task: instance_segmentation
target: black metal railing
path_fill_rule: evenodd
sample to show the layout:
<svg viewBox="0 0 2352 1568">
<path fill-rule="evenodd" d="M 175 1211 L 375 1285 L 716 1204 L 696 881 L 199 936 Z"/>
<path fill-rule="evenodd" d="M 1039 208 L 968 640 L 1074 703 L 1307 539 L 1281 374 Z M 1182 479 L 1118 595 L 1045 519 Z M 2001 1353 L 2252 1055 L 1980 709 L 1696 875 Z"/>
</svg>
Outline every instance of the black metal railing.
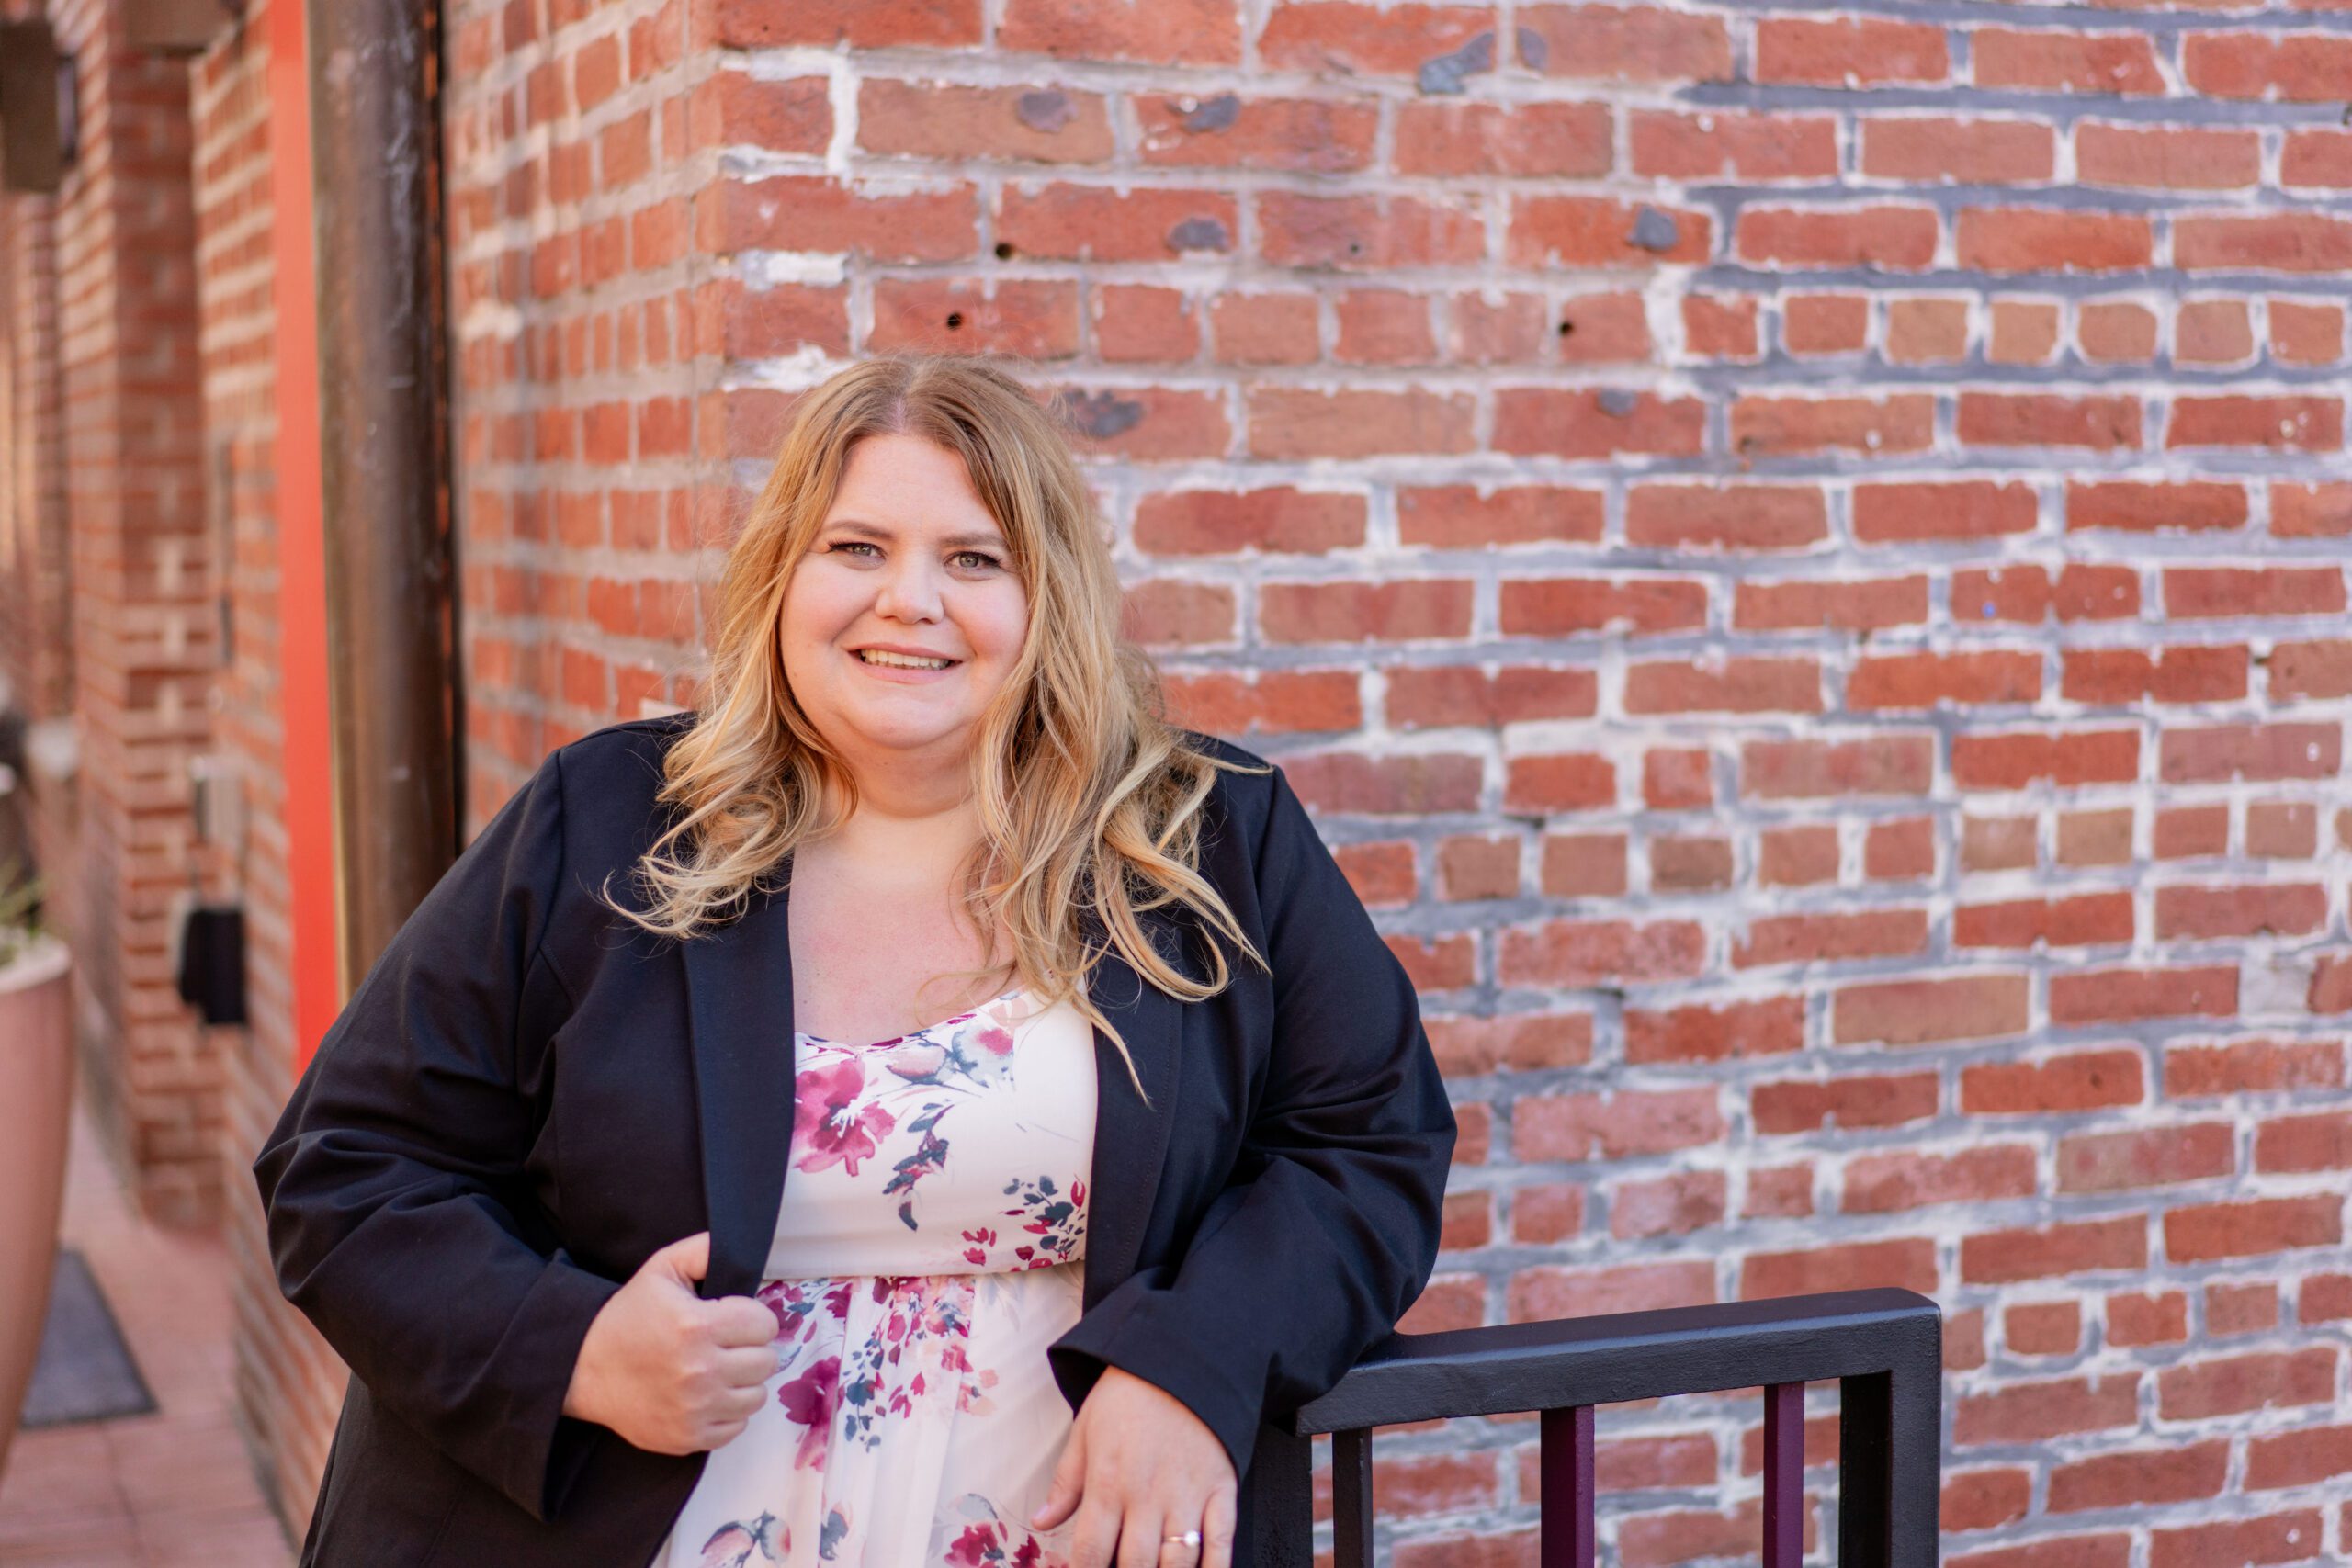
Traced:
<svg viewBox="0 0 2352 1568">
<path fill-rule="evenodd" d="M 1542 1568 L 1589 1568 L 1595 1560 L 1593 1409 L 1600 1404 L 1751 1387 L 1764 1390 L 1762 1562 L 1766 1568 L 1797 1568 L 1803 1553 L 1803 1406 L 1806 1382 L 1840 1383 L 1837 1559 L 1840 1568 L 1922 1568 L 1937 1562 L 1940 1441 L 1941 1314 L 1935 1302 L 1907 1290 L 1874 1289 L 1390 1337 L 1288 1424 L 1264 1429 L 1245 1490 L 1243 1545 L 1254 1568 L 1310 1568 L 1312 1554 L 1310 1437 L 1331 1433 L 1335 1568 L 1371 1568 L 1373 1427 L 1459 1416 L 1539 1412 Z"/>
</svg>

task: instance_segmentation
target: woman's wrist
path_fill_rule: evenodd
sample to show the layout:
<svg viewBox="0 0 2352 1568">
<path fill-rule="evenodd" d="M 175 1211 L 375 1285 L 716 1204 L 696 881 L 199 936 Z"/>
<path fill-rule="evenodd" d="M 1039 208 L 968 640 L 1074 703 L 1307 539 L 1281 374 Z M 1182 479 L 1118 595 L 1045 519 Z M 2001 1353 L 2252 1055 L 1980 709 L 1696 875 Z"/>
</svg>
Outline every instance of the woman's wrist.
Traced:
<svg viewBox="0 0 2352 1568">
<path fill-rule="evenodd" d="M 601 1404 L 597 1397 L 599 1388 L 594 1350 L 596 1344 L 597 1323 L 605 1314 L 601 1308 L 593 1320 L 575 1359 L 561 1407 L 563 1416 L 585 1421 L 598 1421 Z"/>
</svg>

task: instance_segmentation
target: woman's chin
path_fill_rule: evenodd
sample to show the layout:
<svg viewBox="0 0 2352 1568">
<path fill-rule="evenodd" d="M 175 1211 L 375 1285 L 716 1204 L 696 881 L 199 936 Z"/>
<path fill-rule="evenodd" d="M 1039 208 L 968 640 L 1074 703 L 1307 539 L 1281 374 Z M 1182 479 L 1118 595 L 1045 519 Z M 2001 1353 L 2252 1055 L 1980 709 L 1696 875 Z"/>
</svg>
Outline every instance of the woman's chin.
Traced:
<svg viewBox="0 0 2352 1568">
<path fill-rule="evenodd" d="M 961 715 L 904 710 L 920 705 L 889 705 L 902 711 L 871 709 L 844 716 L 843 728 L 854 735 L 863 746 L 876 751 L 913 755 L 957 747 L 970 734 L 974 719 Z"/>
</svg>

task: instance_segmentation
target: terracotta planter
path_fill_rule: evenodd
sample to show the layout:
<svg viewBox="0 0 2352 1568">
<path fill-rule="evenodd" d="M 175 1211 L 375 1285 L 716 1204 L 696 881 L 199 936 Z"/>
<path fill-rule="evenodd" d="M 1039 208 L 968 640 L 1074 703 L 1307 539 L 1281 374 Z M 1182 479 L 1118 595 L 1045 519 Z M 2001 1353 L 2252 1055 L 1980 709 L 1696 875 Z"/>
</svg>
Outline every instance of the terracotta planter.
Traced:
<svg viewBox="0 0 2352 1568">
<path fill-rule="evenodd" d="M 5 1464 L 40 1343 L 51 1285 L 65 1170 L 74 1070 L 69 1001 L 69 952 L 61 941 L 42 937 L 0 972 L 0 1473 Z"/>
</svg>

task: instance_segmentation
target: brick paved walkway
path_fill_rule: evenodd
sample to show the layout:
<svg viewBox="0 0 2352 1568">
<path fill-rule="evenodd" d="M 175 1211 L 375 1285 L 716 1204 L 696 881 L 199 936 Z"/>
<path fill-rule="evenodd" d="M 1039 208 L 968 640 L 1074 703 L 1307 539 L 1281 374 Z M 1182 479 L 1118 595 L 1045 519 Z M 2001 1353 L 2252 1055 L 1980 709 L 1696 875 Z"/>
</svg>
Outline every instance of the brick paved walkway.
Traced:
<svg viewBox="0 0 2352 1568">
<path fill-rule="evenodd" d="M 244 1443 L 232 1422 L 230 1260 L 218 1237 L 187 1235 L 146 1225 L 130 1210 L 85 1122 L 76 1125 L 63 1227 L 65 1243 L 81 1250 L 102 1285 L 160 1409 L 151 1416 L 18 1433 L 0 1483 L 0 1568 L 285 1568 L 292 1557 L 278 1524 L 264 1504 Z"/>
</svg>

